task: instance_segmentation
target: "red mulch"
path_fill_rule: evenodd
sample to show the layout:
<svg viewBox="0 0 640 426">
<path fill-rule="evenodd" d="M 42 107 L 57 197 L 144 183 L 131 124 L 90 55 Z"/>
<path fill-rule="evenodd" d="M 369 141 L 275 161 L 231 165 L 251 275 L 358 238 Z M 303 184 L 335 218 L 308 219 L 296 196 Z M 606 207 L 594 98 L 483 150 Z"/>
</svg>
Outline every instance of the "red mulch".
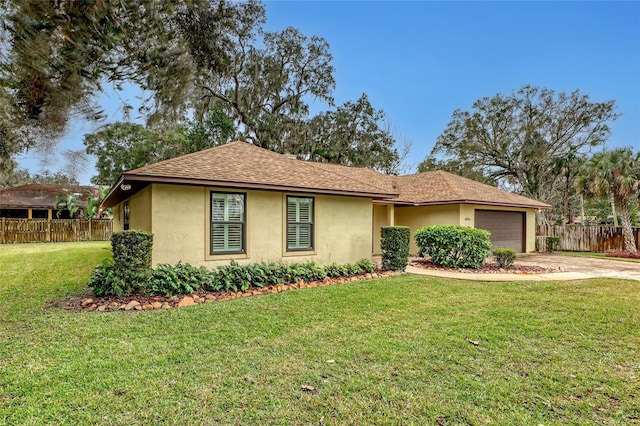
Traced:
<svg viewBox="0 0 640 426">
<path fill-rule="evenodd" d="M 553 270 L 548 268 L 537 266 L 529 266 L 514 264 L 506 268 L 501 268 L 496 262 L 488 262 L 482 265 L 479 269 L 465 268 L 449 268 L 437 265 L 426 259 L 415 259 L 410 262 L 411 266 L 441 271 L 446 271 L 466 273 L 496 274 L 501 273 L 529 274 L 533 274 L 553 272 Z"/>
</svg>

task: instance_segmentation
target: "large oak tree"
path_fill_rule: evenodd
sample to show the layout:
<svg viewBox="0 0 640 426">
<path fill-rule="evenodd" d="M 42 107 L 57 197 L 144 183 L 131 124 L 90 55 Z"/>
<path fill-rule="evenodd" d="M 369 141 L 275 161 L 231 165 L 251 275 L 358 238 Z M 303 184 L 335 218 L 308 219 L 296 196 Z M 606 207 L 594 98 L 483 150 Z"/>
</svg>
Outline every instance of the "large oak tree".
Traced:
<svg viewBox="0 0 640 426">
<path fill-rule="evenodd" d="M 552 90 L 527 85 L 508 95 L 498 94 L 492 97 L 485 97 L 475 101 L 470 111 L 456 110 L 443 134 L 438 138 L 431 155 L 440 156 L 442 161 L 455 160 L 460 168 L 476 171 L 480 168 L 488 178 L 497 180 L 502 186 L 509 187 L 535 199 L 550 200 L 556 188 L 553 163 L 568 155 L 588 152 L 591 148 L 603 144 L 609 134 L 609 123 L 617 118 L 614 101 L 593 102 L 578 90 L 570 93 L 557 93 Z"/>
</svg>

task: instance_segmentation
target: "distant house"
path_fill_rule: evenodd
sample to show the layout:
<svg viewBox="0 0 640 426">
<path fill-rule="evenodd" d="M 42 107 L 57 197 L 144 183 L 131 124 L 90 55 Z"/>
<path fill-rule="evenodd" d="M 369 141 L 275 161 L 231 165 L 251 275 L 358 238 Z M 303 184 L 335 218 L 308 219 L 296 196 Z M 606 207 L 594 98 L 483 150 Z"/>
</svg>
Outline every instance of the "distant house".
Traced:
<svg viewBox="0 0 640 426">
<path fill-rule="evenodd" d="M 11 218 L 40 219 L 53 219 L 57 218 L 57 211 L 55 205 L 56 196 L 65 189 L 73 193 L 79 194 L 80 199 L 79 208 L 86 209 L 88 196 L 91 194 L 95 197 L 99 196 L 96 188 L 90 186 L 47 184 L 28 184 L 19 186 L 0 190 L 0 217 Z M 60 217 L 69 219 L 69 211 L 62 211 Z"/>
<path fill-rule="evenodd" d="M 228 144 L 149 165 L 124 173 L 110 190 L 102 206 L 113 208 L 114 230 L 137 229 L 154 233 L 153 264 L 187 262 L 196 265 L 215 266 L 235 260 L 242 264 L 264 261 L 313 261 L 320 264 L 351 262 L 380 253 L 380 227 L 392 225 L 408 225 L 413 233 L 421 227 L 434 224 L 463 225 L 487 229 L 491 232 L 493 247 L 512 247 L 521 252 L 535 250 L 535 210 L 551 208 L 546 204 L 442 171 L 420 173 L 406 176 L 390 176 L 368 169 L 298 160 L 242 142 Z M 417 248 L 412 241 L 411 253 L 417 253 Z"/>
</svg>

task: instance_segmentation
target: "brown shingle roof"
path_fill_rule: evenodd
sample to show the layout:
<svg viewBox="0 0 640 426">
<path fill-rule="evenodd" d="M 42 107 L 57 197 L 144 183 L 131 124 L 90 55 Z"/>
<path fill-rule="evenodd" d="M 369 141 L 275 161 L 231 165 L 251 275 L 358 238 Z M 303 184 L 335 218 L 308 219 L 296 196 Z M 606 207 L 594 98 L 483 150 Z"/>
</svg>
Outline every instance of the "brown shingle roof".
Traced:
<svg viewBox="0 0 640 426">
<path fill-rule="evenodd" d="M 398 196 L 388 200 L 396 203 L 424 205 L 450 203 L 471 203 L 520 207 L 549 208 L 549 205 L 538 201 L 444 171 L 435 171 L 403 176 L 390 176 L 371 169 L 345 166 L 327 163 L 313 163 L 318 167 L 361 181 L 371 183 L 390 192 L 395 192 Z"/>
<path fill-rule="evenodd" d="M 97 189 L 91 186 L 71 185 L 45 184 L 28 184 L 0 190 L 0 208 L 10 209 L 15 208 L 36 208 L 45 209 L 54 208 L 55 201 L 57 194 L 65 189 L 73 193 L 80 193 L 80 207 L 86 206 L 86 202 L 88 197 L 87 191 L 96 196 L 98 195 Z"/>
<path fill-rule="evenodd" d="M 407 176 L 390 176 L 370 169 L 299 160 L 266 150 L 244 142 L 238 141 L 228 144 L 149 165 L 125 173 L 111 190 L 104 203 L 106 207 L 111 207 L 149 183 L 158 182 L 226 187 L 263 189 L 362 196 L 403 204 L 436 204 L 460 202 L 525 207 L 548 208 L 546 204 L 442 171 L 421 173 Z M 123 183 L 130 184 L 133 190 L 128 192 L 121 189 Z"/>
<path fill-rule="evenodd" d="M 426 205 L 431 204 L 458 203 L 468 203 L 517 207 L 550 208 L 547 204 L 510 192 L 444 171 L 433 171 L 404 176 L 394 178 L 400 195 L 394 201 L 401 203 L 414 203 Z"/>
</svg>

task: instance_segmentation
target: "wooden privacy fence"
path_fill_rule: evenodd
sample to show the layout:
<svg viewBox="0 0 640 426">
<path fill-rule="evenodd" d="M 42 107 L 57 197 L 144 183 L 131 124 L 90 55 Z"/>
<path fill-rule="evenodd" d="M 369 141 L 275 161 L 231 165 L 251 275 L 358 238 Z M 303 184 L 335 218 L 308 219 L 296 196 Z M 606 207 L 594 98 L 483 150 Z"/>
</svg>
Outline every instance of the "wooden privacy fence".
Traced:
<svg viewBox="0 0 640 426">
<path fill-rule="evenodd" d="M 111 238 L 113 227 L 111 219 L 31 219 L 18 219 L 0 218 L 0 242 L 4 244 L 9 243 L 54 242 L 87 241 L 105 241 Z"/>
<path fill-rule="evenodd" d="M 544 251 L 545 237 L 550 236 L 555 236 L 560 237 L 560 243 L 559 250 L 576 251 L 605 252 L 611 250 L 623 250 L 624 240 L 621 227 L 605 226 L 592 226 L 570 225 L 561 226 L 551 225 L 536 226 L 536 234 L 540 241 L 540 249 Z M 632 228 L 637 247 L 640 241 L 640 228 Z"/>
</svg>

